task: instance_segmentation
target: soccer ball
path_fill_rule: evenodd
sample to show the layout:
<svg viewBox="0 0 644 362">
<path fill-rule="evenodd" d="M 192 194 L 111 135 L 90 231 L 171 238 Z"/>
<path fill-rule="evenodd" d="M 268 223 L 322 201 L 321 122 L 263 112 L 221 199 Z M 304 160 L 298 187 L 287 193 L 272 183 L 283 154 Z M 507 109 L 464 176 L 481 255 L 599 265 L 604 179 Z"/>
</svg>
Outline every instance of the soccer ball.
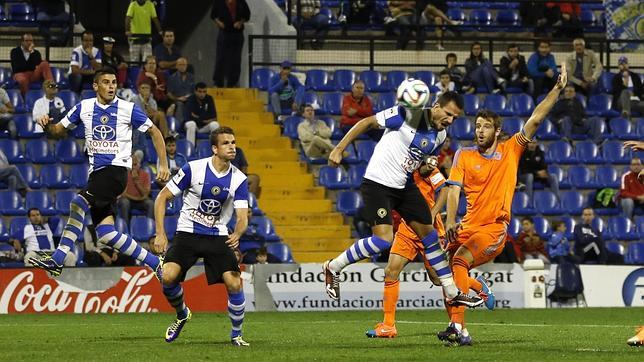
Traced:
<svg viewBox="0 0 644 362">
<path fill-rule="evenodd" d="M 423 81 L 413 78 L 409 78 L 402 82 L 397 89 L 397 99 L 399 103 L 408 108 L 421 108 L 426 105 L 430 98 L 430 91 L 427 85 Z"/>
</svg>

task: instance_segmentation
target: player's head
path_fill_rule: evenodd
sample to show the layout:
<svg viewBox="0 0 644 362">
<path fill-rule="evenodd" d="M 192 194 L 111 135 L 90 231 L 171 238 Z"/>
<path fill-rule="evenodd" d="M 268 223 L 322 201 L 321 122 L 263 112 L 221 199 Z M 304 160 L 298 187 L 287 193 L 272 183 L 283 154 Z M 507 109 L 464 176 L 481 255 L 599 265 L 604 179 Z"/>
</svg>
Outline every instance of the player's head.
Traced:
<svg viewBox="0 0 644 362">
<path fill-rule="evenodd" d="M 174 156 L 176 152 L 176 141 L 175 137 L 171 136 L 168 136 L 164 139 L 166 148 L 166 153 L 171 156 Z"/>
<path fill-rule="evenodd" d="M 449 53 L 446 55 L 446 59 L 447 67 L 450 68 L 456 65 L 457 61 L 457 55 L 454 53 Z"/>
<path fill-rule="evenodd" d="M 352 96 L 355 98 L 359 98 L 363 96 L 365 92 L 365 85 L 364 81 L 360 80 L 357 80 L 353 83 L 352 88 Z"/>
<path fill-rule="evenodd" d="M 642 168 L 642 163 L 639 157 L 633 157 L 630 163 L 630 170 L 634 173 L 638 175 Z"/>
<path fill-rule="evenodd" d="M 582 222 L 585 224 L 591 224 L 594 218 L 594 211 L 591 207 L 587 207 L 583 209 L 582 214 Z"/>
<path fill-rule="evenodd" d="M 210 140 L 211 146 L 214 156 L 222 160 L 227 161 L 231 161 L 235 158 L 236 154 L 236 143 L 233 129 L 229 127 L 223 126 L 218 128 L 210 133 Z"/>
<path fill-rule="evenodd" d="M 516 58 L 519 54 L 519 47 L 515 43 L 511 43 L 508 45 L 507 52 L 510 58 Z"/>
<path fill-rule="evenodd" d="M 569 85 L 567 85 L 564 89 L 564 93 L 563 97 L 566 99 L 572 99 L 576 97 L 576 91 L 573 85 L 571 84 Z"/>
<path fill-rule="evenodd" d="M 207 93 L 207 85 L 203 82 L 200 82 L 196 83 L 194 92 L 196 97 L 200 100 L 202 100 L 206 97 Z"/>
<path fill-rule="evenodd" d="M 163 31 L 163 43 L 164 45 L 169 46 L 173 45 L 175 42 L 175 34 L 173 29 L 166 29 L 164 30 Z"/>
<path fill-rule="evenodd" d="M 567 228 L 565 223 L 563 221 L 557 220 L 552 222 L 552 229 L 556 231 L 556 232 L 565 233 Z"/>
<path fill-rule="evenodd" d="M 116 93 L 117 85 L 116 72 L 110 67 L 105 67 L 96 71 L 94 77 L 93 84 L 93 88 L 97 95 L 97 99 L 102 103 L 106 104 L 113 101 Z"/>
<path fill-rule="evenodd" d="M 442 70 L 439 75 L 440 82 L 443 86 L 447 86 L 450 83 L 451 79 L 450 72 L 447 70 Z"/>
<path fill-rule="evenodd" d="M 40 210 L 37 208 L 30 208 L 28 211 L 28 217 L 31 224 L 38 225 L 42 223 L 42 218 Z"/>
<path fill-rule="evenodd" d="M 478 147 L 484 149 L 490 148 L 495 143 L 501 132 L 501 117 L 494 112 L 489 110 L 483 109 L 478 112 L 475 118 L 475 142 Z"/>
<path fill-rule="evenodd" d="M 577 54 L 581 54 L 584 52 L 585 48 L 585 40 L 582 38 L 577 38 L 573 40 L 573 46 L 574 50 Z"/>
<path fill-rule="evenodd" d="M 521 221 L 522 229 L 523 231 L 528 233 L 533 231 L 534 229 L 534 223 L 532 218 L 530 217 L 524 217 Z"/>
<path fill-rule="evenodd" d="M 85 30 L 82 34 L 82 47 L 85 48 L 89 48 L 93 47 L 94 41 L 93 34 L 91 31 Z"/>
<path fill-rule="evenodd" d="M 545 39 L 543 39 L 539 41 L 538 47 L 538 51 L 541 56 L 545 56 L 549 54 L 550 52 L 550 41 Z"/>
<path fill-rule="evenodd" d="M 454 119 L 462 112 L 464 106 L 462 96 L 452 91 L 448 91 L 441 94 L 431 108 L 431 121 L 434 128 L 440 131 L 444 130 L 453 123 Z"/>
</svg>

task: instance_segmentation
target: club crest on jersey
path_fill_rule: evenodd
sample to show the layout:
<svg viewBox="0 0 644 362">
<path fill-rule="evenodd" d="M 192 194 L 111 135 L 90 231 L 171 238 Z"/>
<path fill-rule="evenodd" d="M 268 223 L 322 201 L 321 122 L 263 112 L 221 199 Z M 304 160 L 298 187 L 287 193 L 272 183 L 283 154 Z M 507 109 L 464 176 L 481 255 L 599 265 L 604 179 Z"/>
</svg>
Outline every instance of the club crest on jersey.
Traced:
<svg viewBox="0 0 644 362">
<path fill-rule="evenodd" d="M 216 196 L 221 192 L 221 188 L 218 186 L 213 186 L 211 190 L 211 193 L 215 196 Z"/>
<path fill-rule="evenodd" d="M 109 120 L 108 116 L 104 115 L 100 117 L 100 122 L 103 124 L 107 124 L 107 123 Z"/>
<path fill-rule="evenodd" d="M 387 213 L 387 210 L 384 208 L 379 208 L 377 211 L 377 215 L 381 218 L 382 218 L 386 217 Z"/>
<path fill-rule="evenodd" d="M 426 148 L 429 144 L 429 140 L 427 138 L 423 138 L 420 143 L 421 148 Z"/>
</svg>

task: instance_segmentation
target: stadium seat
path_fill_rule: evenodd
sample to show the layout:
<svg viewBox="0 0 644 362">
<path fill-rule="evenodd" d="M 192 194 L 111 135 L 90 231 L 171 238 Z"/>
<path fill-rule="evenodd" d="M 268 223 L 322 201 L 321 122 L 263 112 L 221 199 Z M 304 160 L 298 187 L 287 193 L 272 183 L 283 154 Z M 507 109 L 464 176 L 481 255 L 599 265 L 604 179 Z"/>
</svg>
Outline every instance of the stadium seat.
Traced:
<svg viewBox="0 0 644 362">
<path fill-rule="evenodd" d="M 56 144 L 55 152 L 56 158 L 66 164 L 77 164 L 85 162 L 85 157 L 80 147 L 75 140 L 70 138 L 59 140 Z"/>
<path fill-rule="evenodd" d="M 279 236 L 275 232 L 274 226 L 269 218 L 264 216 L 252 216 L 251 221 L 250 219 L 251 224 L 255 225 L 257 234 L 263 241 L 268 242 L 279 242 L 280 240 Z"/>
<path fill-rule="evenodd" d="M 496 15 L 496 23 L 503 28 L 497 30 L 512 32 L 517 31 L 521 31 L 521 20 L 519 15 L 517 11 L 512 9 L 504 9 L 498 11 Z"/>
<path fill-rule="evenodd" d="M 212 150 L 211 145 L 209 140 L 201 140 L 197 141 L 196 149 L 196 153 L 199 158 L 204 158 L 212 156 Z"/>
<path fill-rule="evenodd" d="M 0 245 L 4 245 L 1 243 L 4 243 L 8 242 L 10 238 L 9 235 L 9 231 L 2 220 L 0 220 Z M 12 247 L 7 244 L 3 244 L 10 247 Z"/>
<path fill-rule="evenodd" d="M 58 95 L 61 99 L 65 105 L 66 109 L 69 110 L 73 107 L 78 103 L 79 103 L 79 99 L 76 93 L 70 90 L 62 90 L 60 91 L 59 91 Z"/>
<path fill-rule="evenodd" d="M 590 27 L 594 26 L 596 22 L 596 18 L 594 12 L 591 10 L 581 10 L 579 18 L 580 17 L 581 24 L 585 27 Z"/>
<path fill-rule="evenodd" d="M 485 98 L 483 105 L 483 108 L 490 110 L 501 116 L 509 116 L 513 115 L 512 110 L 507 104 L 507 100 L 506 100 L 505 96 L 498 94 L 488 94 Z M 467 113 L 467 105 L 466 107 L 466 115 Z"/>
<path fill-rule="evenodd" d="M 315 91 L 322 92 L 326 92 L 335 90 L 335 86 L 331 80 L 326 70 L 320 69 L 313 69 L 306 71 L 306 80 L 305 84 L 307 89 L 311 89 Z"/>
<path fill-rule="evenodd" d="M 56 189 L 68 189 L 71 185 L 70 181 L 65 174 L 63 167 L 59 164 L 49 164 L 41 167 L 40 172 L 40 180 L 43 187 L 51 188 Z"/>
<path fill-rule="evenodd" d="M 88 89 L 84 89 L 81 91 L 80 98 L 81 100 L 86 99 L 92 98 L 96 97 L 96 93 L 94 90 Z"/>
<path fill-rule="evenodd" d="M 10 89 L 16 87 L 17 83 L 13 80 L 12 70 L 4 67 L 0 67 L 0 86 L 6 89 Z M 2 9 L 0 6 L 0 10 Z"/>
<path fill-rule="evenodd" d="M 334 71 L 333 80 L 335 84 L 335 89 L 338 91 L 347 92 L 351 91 L 352 86 L 356 79 L 356 74 L 351 70 L 343 69 L 339 69 Z"/>
<path fill-rule="evenodd" d="M 343 94 L 340 92 L 331 92 L 329 93 L 325 93 L 323 97 L 323 107 L 326 111 L 327 114 L 332 115 L 342 115 L 342 110 Z"/>
<path fill-rule="evenodd" d="M 0 148 L 7 158 L 8 162 L 11 164 L 17 164 L 24 163 L 28 161 L 22 151 L 22 148 L 20 142 L 16 140 L 6 139 L 0 139 Z"/>
<path fill-rule="evenodd" d="M 390 91 L 386 85 L 383 80 L 382 74 L 380 72 L 372 70 L 365 70 L 360 73 L 359 78 L 361 80 L 365 83 L 367 93 L 368 92 L 373 92 L 371 93 Z"/>
<path fill-rule="evenodd" d="M 611 164 L 629 164 L 632 157 L 630 150 L 624 149 L 622 142 L 618 141 L 607 141 L 602 146 L 602 156 L 606 163 Z"/>
<path fill-rule="evenodd" d="M 510 236 L 515 240 L 520 233 L 521 231 L 521 224 L 519 219 L 517 218 L 512 218 L 509 223 L 507 231 Z"/>
<path fill-rule="evenodd" d="M 573 239 L 574 235 L 574 228 L 576 224 L 575 218 L 574 218 L 570 216 L 563 216 L 562 218 L 561 216 L 561 220 L 566 226 L 566 230 L 565 235 L 569 240 L 569 241 Z"/>
<path fill-rule="evenodd" d="M 43 97 L 44 96 L 44 92 L 41 88 L 40 90 L 28 90 L 25 96 L 25 100 L 28 113 L 29 111 L 30 113 L 33 109 L 34 104 L 36 100 Z"/>
<path fill-rule="evenodd" d="M 366 169 L 366 164 L 356 164 L 358 165 L 353 165 L 349 168 L 348 175 L 348 182 L 352 189 L 358 189 L 362 182 Z"/>
<path fill-rule="evenodd" d="M 589 116 L 614 117 L 619 116 L 619 112 L 616 111 L 611 108 L 612 104 L 611 97 L 606 94 L 596 94 L 590 96 L 586 110 L 586 114 Z"/>
<path fill-rule="evenodd" d="M 534 102 L 532 96 L 523 93 L 514 95 L 510 98 L 509 107 L 514 116 L 525 117 L 529 117 L 533 112 L 535 107 Z"/>
<path fill-rule="evenodd" d="M 625 258 L 625 263 L 627 264 L 644 265 L 644 242 L 633 242 L 628 245 L 628 247 Z"/>
<path fill-rule="evenodd" d="M 612 241 L 606 241 L 605 244 L 606 251 L 611 254 L 617 255 L 621 257 L 621 258 L 623 262 L 626 253 L 626 249 L 623 245 L 618 242 Z"/>
<path fill-rule="evenodd" d="M 585 164 L 599 164 L 604 163 L 604 159 L 601 155 L 599 148 L 594 142 L 590 141 L 575 142 L 575 156 L 580 163 Z"/>
<path fill-rule="evenodd" d="M 582 211 L 585 206 L 585 201 L 583 195 L 576 191 L 563 191 L 561 194 L 561 201 L 562 211 L 571 215 L 581 215 Z"/>
<path fill-rule="evenodd" d="M 67 78 L 67 72 L 68 72 L 67 68 L 51 67 L 52 75 L 54 80 L 58 86 L 59 90 L 59 97 L 62 90 L 67 90 L 69 86 Z"/>
<path fill-rule="evenodd" d="M 534 199 L 533 197 L 534 206 L 538 213 L 545 215 L 559 215 L 565 212 L 562 209 L 559 201 L 557 197 L 553 192 L 545 190 L 539 190 L 534 192 Z"/>
<path fill-rule="evenodd" d="M 429 87 L 430 87 L 436 83 L 436 78 L 433 72 L 428 70 L 426 71 L 419 71 L 415 72 L 412 76 L 413 78 L 418 79 L 422 81 Z M 398 84 L 395 89 L 396 91 L 399 84 Z"/>
<path fill-rule="evenodd" d="M 626 241 L 639 240 L 640 236 L 635 224 L 629 219 L 623 216 L 612 216 L 608 221 L 608 227 L 613 237 L 619 241 Z"/>
<path fill-rule="evenodd" d="M 565 141 L 556 141 L 550 144 L 545 155 L 546 161 L 547 163 L 568 164 L 574 164 L 578 162 L 569 143 Z"/>
<path fill-rule="evenodd" d="M 252 71 L 251 78 L 251 87 L 256 88 L 263 91 L 267 91 L 271 85 L 271 81 L 275 73 L 271 69 L 267 68 L 257 68 Z"/>
<path fill-rule="evenodd" d="M 16 166 L 20 172 L 20 173 L 31 189 L 40 189 L 41 185 L 40 180 L 32 164 L 18 164 Z"/>
<path fill-rule="evenodd" d="M 249 192 L 249 206 L 252 210 L 254 216 L 260 216 L 264 215 L 263 211 L 260 209 L 256 196 L 251 192 Z"/>
<path fill-rule="evenodd" d="M 512 210 L 514 214 L 522 216 L 535 215 L 536 213 L 532 205 L 532 203 L 528 195 L 524 192 L 518 191 L 520 192 L 515 192 L 513 199 L 512 206 Z"/>
<path fill-rule="evenodd" d="M 562 168 L 554 165 L 547 165 L 547 170 L 550 175 L 554 175 L 558 180 L 560 189 L 567 189 L 571 187 L 571 186 L 568 180 L 565 176 L 564 172 Z"/>
<path fill-rule="evenodd" d="M 154 220 L 150 218 L 143 216 L 135 216 L 131 218 L 130 225 L 130 230 L 132 238 L 138 242 L 147 242 L 155 233 L 155 229 Z"/>
<path fill-rule="evenodd" d="M 534 218 L 533 216 L 534 227 L 535 231 L 542 239 L 547 240 L 549 239 L 552 233 L 552 231 L 548 219 L 539 216 L 535 216 Z"/>
<path fill-rule="evenodd" d="M 25 106 L 25 103 L 19 89 L 7 89 L 6 91 L 9 97 L 11 103 L 15 108 L 15 113 L 25 113 L 27 110 Z"/>
<path fill-rule="evenodd" d="M 289 247 L 285 244 L 280 242 L 281 243 L 271 243 L 266 245 L 267 253 L 273 256 L 278 259 L 282 263 L 294 263 L 294 261 Z"/>
<path fill-rule="evenodd" d="M 288 137 L 294 140 L 299 140 L 299 137 L 297 132 L 297 128 L 299 124 L 299 123 L 303 121 L 303 118 L 298 116 L 290 116 L 284 120 L 283 125 L 284 125 L 283 134 Z"/>
<path fill-rule="evenodd" d="M 359 142 L 356 146 L 357 155 L 361 162 L 368 163 L 374 151 L 377 142 L 369 140 Z"/>
<path fill-rule="evenodd" d="M 331 139 L 334 140 L 341 140 L 344 135 L 338 124 L 335 119 L 331 118 L 332 117 L 322 116 L 324 117 L 319 117 L 320 120 L 324 122 L 331 131 Z"/>
<path fill-rule="evenodd" d="M 71 166 L 70 171 L 70 186 L 72 186 L 81 189 L 87 186 L 88 172 L 88 168 L 89 168 L 88 164 L 79 164 Z"/>
<path fill-rule="evenodd" d="M 176 232 L 178 221 L 178 217 L 176 216 L 166 216 L 164 219 L 164 226 L 168 239 L 171 240 L 174 238 Z"/>
<path fill-rule="evenodd" d="M 169 216 L 178 215 L 183 205 L 183 201 L 182 197 L 176 197 L 166 205 L 166 215 Z"/>
<path fill-rule="evenodd" d="M 38 139 L 28 140 L 25 147 L 25 157 L 29 160 L 34 163 L 43 164 L 48 164 L 55 163 L 56 159 L 53 154 L 53 153 L 48 144 L 47 140 Z"/>
<path fill-rule="evenodd" d="M 610 137 L 614 139 L 625 140 L 637 140 L 644 136 L 642 136 L 637 134 L 635 129 L 633 129 L 631 122 L 627 119 L 619 117 L 620 118 L 614 118 L 609 121 L 609 125 L 611 133 Z"/>
<path fill-rule="evenodd" d="M 458 8 L 455 8 L 450 6 L 446 14 L 451 20 L 460 22 L 464 23 L 467 22 L 467 17 L 465 13 L 465 12 Z M 456 2 L 457 4 L 462 2 Z"/>
<path fill-rule="evenodd" d="M 353 191 L 343 191 L 338 193 L 336 206 L 338 211 L 345 215 L 350 216 L 354 216 L 359 208 L 363 206 L 363 201 L 361 196 L 359 192 Z"/>
<path fill-rule="evenodd" d="M 612 188 L 619 189 L 621 185 L 621 180 L 620 176 L 615 168 L 611 166 L 600 166 L 595 169 L 596 181 L 598 189 L 609 187 L 607 188 Z"/>
<path fill-rule="evenodd" d="M 22 240 L 24 235 L 24 229 L 27 224 L 29 224 L 29 218 L 22 216 L 20 217 L 14 217 L 10 222 L 10 237 L 15 239 Z"/>
<path fill-rule="evenodd" d="M 396 104 L 397 100 L 396 97 L 396 93 L 390 92 L 388 93 L 381 93 L 378 98 L 377 106 L 375 107 L 374 111 L 381 111 L 392 107 Z"/>
<path fill-rule="evenodd" d="M 70 204 L 72 200 L 77 193 L 74 191 L 68 190 L 60 191 L 56 192 L 55 207 L 61 215 L 69 215 L 70 211 Z"/>
<path fill-rule="evenodd" d="M 239 246 L 241 252 L 244 253 L 251 250 L 256 250 L 260 248 L 263 244 L 262 242 L 242 239 Z M 271 244 L 271 245 L 280 244 L 278 243 L 273 243 L 275 244 Z"/>
<path fill-rule="evenodd" d="M 176 152 L 179 153 L 183 154 L 189 160 L 193 159 L 195 155 L 194 147 L 193 144 L 185 139 L 179 139 L 177 140 L 176 141 Z"/>
<path fill-rule="evenodd" d="M 474 139 L 474 132 L 471 120 L 465 117 L 459 117 L 454 120 L 453 124 L 449 127 L 448 131 L 451 137 L 457 140 L 466 141 L 470 141 Z"/>
<path fill-rule="evenodd" d="M 26 214 L 26 210 L 24 206 L 22 197 L 15 191 L 5 190 L 0 192 L 0 214 L 7 216 L 17 216 Z"/>
<path fill-rule="evenodd" d="M 607 71 L 603 71 L 598 81 L 599 85 L 599 90 L 601 93 L 612 94 L 612 84 L 613 78 L 615 74 Z"/>
<path fill-rule="evenodd" d="M 410 76 L 407 72 L 399 70 L 393 70 L 386 73 L 386 87 L 388 91 L 396 92 L 399 85 Z"/>
<path fill-rule="evenodd" d="M 53 201 L 49 195 L 48 191 L 37 191 L 33 190 L 27 193 L 25 201 L 26 205 L 25 206 L 27 210 L 34 208 L 38 208 L 43 216 L 52 216 L 58 214 L 58 210 L 54 208 Z"/>
<path fill-rule="evenodd" d="M 523 127 L 525 122 L 520 118 L 514 117 L 509 117 L 502 120 L 502 130 L 510 136 L 511 136 L 519 132 L 520 132 Z"/>
<path fill-rule="evenodd" d="M 349 189 L 351 186 L 348 181 L 348 176 L 345 170 L 341 167 L 323 166 L 319 172 L 319 184 L 330 190 Z"/>
<path fill-rule="evenodd" d="M 489 10 L 483 9 L 476 9 L 471 11 L 469 17 L 470 23 L 477 26 L 476 30 L 483 31 L 489 31 L 494 30 L 489 28 L 492 22 L 492 16 Z"/>
<path fill-rule="evenodd" d="M 601 233 L 602 237 L 605 241 L 613 239 L 613 237 L 608 226 L 601 217 L 595 216 L 596 217 L 592 220 L 591 225 L 592 226 Z M 597 212 L 597 209 L 594 210 Z"/>
<path fill-rule="evenodd" d="M 637 119 L 637 134 L 641 135 L 640 136 L 640 137 L 644 137 L 644 117 L 642 118 Z"/>
<path fill-rule="evenodd" d="M 585 166 L 579 165 L 581 166 L 572 166 L 568 168 L 568 180 L 572 187 L 579 189 L 595 189 L 597 185 L 594 178 L 592 171 Z"/>
<path fill-rule="evenodd" d="M 463 94 L 464 106 L 464 110 L 466 115 L 469 116 L 475 116 L 477 113 L 480 107 L 480 100 L 478 96 L 474 94 L 465 94 L 464 96 Z"/>
<path fill-rule="evenodd" d="M 30 4 L 24 3 L 10 3 L 8 11 L 10 23 L 14 26 L 22 27 L 25 26 L 34 26 L 35 18 L 35 14 L 34 10 Z"/>
<path fill-rule="evenodd" d="M 304 105 L 308 104 L 313 106 L 316 115 L 326 114 L 326 110 L 323 108 L 323 104 L 322 100 L 319 95 L 315 92 L 311 91 L 308 91 L 303 93 L 299 93 L 296 97 L 296 103 L 299 104 Z"/>
<path fill-rule="evenodd" d="M 35 133 L 35 124 L 30 113 L 24 113 L 22 114 L 15 114 L 13 117 L 14 123 L 15 121 L 18 137 L 18 138 L 22 139 L 35 138 L 40 138 L 44 136 L 44 133 Z"/>
</svg>

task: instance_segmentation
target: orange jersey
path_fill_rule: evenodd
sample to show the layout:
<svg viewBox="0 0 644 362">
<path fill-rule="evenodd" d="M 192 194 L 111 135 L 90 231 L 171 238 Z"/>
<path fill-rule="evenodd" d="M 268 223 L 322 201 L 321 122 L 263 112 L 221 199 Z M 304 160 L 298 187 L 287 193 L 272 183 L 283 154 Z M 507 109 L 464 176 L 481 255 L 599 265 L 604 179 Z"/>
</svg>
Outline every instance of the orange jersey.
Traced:
<svg viewBox="0 0 644 362">
<path fill-rule="evenodd" d="M 424 197 L 430 209 L 434 207 L 436 203 L 435 196 L 436 191 L 446 183 L 446 179 L 438 169 L 434 169 L 432 173 L 427 177 L 423 178 L 417 170 L 413 174 L 413 178 L 415 183 Z M 409 227 L 403 219 L 398 228 L 397 233 L 401 233 L 408 238 L 416 241 L 418 238 L 416 234 L 410 226 Z M 443 223 L 439 215 L 438 214 L 434 221 L 434 227 L 437 231 L 439 236 L 442 237 L 445 235 L 445 231 Z"/>
<path fill-rule="evenodd" d="M 511 206 L 517 180 L 518 165 L 521 155 L 529 141 L 521 131 L 506 141 L 498 144 L 494 153 L 489 156 L 482 155 L 476 146 L 472 147 L 465 147 L 458 150 L 455 155 L 448 183 L 461 186 L 465 192 L 467 204 L 466 214 L 461 222 L 464 229 L 501 222 L 507 224 L 511 221 Z"/>
</svg>

